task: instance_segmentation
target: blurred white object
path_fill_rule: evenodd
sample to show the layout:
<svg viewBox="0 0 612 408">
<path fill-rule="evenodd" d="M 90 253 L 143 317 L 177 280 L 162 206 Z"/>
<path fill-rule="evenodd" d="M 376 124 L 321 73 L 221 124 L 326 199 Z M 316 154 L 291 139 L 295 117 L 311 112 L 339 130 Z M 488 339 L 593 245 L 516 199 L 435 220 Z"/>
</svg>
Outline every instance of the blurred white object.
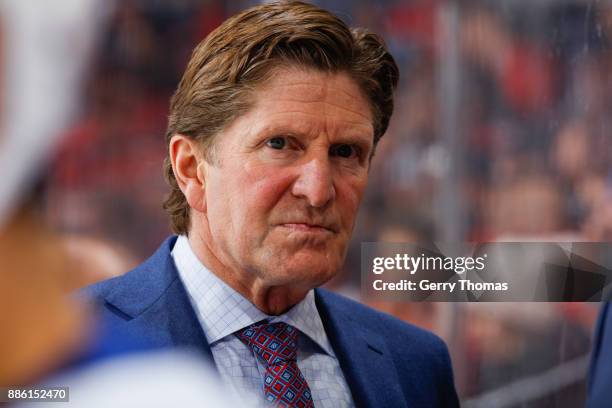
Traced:
<svg viewBox="0 0 612 408">
<path fill-rule="evenodd" d="M 0 227 L 4 223 L 20 196 L 31 188 L 31 183 L 55 148 L 59 137 L 65 129 L 77 107 L 80 95 L 80 84 L 97 36 L 110 11 L 111 2 L 94 0 L 17 1 L 13 0 L 0 0 L 0 28 L 3 54 L 0 60 L 0 93 L 2 100 L 0 115 L 0 195 Z"/>
<path fill-rule="evenodd" d="M 142 352 L 103 361 L 45 383 L 50 386 L 69 387 L 69 402 L 36 402 L 18 405 L 18 407 L 39 408 L 44 406 L 57 407 L 109 408 L 136 407 L 157 408 L 178 407 L 193 408 L 246 406 L 243 401 L 239 403 L 230 393 L 224 392 L 225 387 L 221 385 L 218 374 L 204 362 L 198 353 L 173 351 Z"/>
</svg>

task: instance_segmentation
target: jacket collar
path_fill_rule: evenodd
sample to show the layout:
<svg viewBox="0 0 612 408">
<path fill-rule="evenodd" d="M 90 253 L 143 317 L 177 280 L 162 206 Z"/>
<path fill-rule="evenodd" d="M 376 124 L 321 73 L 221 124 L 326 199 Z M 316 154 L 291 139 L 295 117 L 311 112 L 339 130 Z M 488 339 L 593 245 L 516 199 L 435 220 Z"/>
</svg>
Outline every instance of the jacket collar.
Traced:
<svg viewBox="0 0 612 408">
<path fill-rule="evenodd" d="M 105 297 L 105 301 L 128 317 L 128 322 L 124 328 L 135 336 L 144 337 L 158 347 L 190 347 L 200 351 L 207 357 L 212 359 L 212 353 L 185 289 L 179 277 L 171 255 L 171 251 L 176 241 L 176 235 L 165 241 L 155 253 L 145 262 L 127 274 L 119 278 L 117 282 Z"/>
</svg>

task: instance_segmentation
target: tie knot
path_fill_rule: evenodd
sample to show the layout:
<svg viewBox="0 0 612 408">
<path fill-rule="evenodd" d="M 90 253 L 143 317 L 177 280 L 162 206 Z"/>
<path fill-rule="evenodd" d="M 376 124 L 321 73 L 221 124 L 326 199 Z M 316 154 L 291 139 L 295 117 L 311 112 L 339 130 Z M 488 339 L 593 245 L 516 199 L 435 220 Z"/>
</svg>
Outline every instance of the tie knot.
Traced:
<svg viewBox="0 0 612 408">
<path fill-rule="evenodd" d="M 271 324 L 265 321 L 262 321 L 249 326 L 235 333 L 235 334 L 242 342 L 248 346 L 263 360 L 269 365 L 274 365 L 283 363 L 296 359 L 297 351 L 297 330 L 292 326 L 282 322 L 275 323 Z"/>
</svg>

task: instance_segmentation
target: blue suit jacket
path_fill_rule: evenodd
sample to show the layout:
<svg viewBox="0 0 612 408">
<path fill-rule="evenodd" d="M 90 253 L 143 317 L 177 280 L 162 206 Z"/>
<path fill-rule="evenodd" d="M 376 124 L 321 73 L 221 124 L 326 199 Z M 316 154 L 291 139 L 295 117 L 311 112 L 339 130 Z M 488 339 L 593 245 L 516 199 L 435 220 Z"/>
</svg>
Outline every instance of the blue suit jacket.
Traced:
<svg viewBox="0 0 612 408">
<path fill-rule="evenodd" d="M 592 357 L 588 385 L 588 401 L 587 406 L 590 408 L 600 408 L 612 406 L 612 313 L 610 310 L 610 303 L 604 303 L 600 313 L 593 341 Z"/>
<path fill-rule="evenodd" d="M 435 335 L 323 289 L 315 289 L 316 304 L 330 342 L 336 354 L 357 407 L 455 407 L 459 406 L 454 386 L 450 358 L 445 344 Z M 85 289 L 83 293 L 102 306 L 102 317 L 113 322 L 113 328 L 119 324 L 125 335 L 140 338 L 157 347 L 192 346 L 212 360 L 212 353 L 177 271 L 170 253 L 177 237 L 172 237 L 165 241 L 152 257 L 130 272 L 120 277 L 101 282 Z"/>
</svg>

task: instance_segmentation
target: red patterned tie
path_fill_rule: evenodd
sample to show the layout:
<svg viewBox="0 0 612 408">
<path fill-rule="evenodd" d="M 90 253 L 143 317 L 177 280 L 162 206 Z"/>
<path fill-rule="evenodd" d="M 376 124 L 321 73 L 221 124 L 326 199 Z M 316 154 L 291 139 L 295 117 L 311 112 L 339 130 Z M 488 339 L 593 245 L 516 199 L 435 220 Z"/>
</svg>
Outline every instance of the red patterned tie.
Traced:
<svg viewBox="0 0 612 408">
<path fill-rule="evenodd" d="M 266 365 L 266 371 L 264 381 L 264 391 L 266 401 L 280 407 L 314 407 L 310 389 L 305 379 L 299 369 L 296 362 L 297 348 L 297 338 L 298 332 L 294 327 L 282 322 L 270 324 L 264 321 L 252 325 L 235 333 L 242 342 L 251 348 L 256 355 Z"/>
</svg>

